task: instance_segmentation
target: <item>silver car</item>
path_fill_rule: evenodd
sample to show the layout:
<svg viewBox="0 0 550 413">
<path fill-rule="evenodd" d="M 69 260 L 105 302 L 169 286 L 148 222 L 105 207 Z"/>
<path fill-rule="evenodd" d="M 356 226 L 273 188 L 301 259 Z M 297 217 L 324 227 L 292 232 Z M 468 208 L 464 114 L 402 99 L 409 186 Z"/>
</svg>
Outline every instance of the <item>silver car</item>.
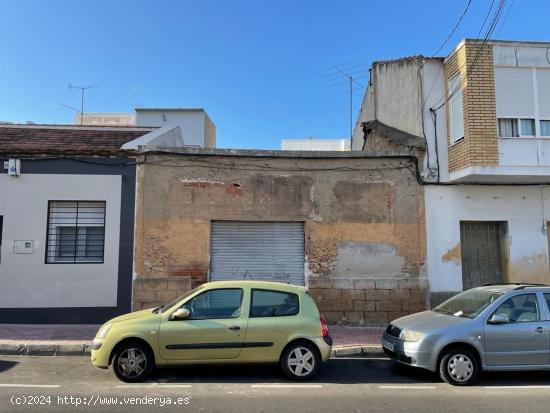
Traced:
<svg viewBox="0 0 550 413">
<path fill-rule="evenodd" d="M 464 291 L 431 310 L 410 315 L 392 321 L 383 335 L 382 345 L 386 354 L 398 362 L 440 373 L 443 380 L 454 385 L 468 385 L 474 383 L 480 370 L 531 370 L 550 369 L 550 287 L 530 284 L 505 284 L 485 286 Z"/>
</svg>

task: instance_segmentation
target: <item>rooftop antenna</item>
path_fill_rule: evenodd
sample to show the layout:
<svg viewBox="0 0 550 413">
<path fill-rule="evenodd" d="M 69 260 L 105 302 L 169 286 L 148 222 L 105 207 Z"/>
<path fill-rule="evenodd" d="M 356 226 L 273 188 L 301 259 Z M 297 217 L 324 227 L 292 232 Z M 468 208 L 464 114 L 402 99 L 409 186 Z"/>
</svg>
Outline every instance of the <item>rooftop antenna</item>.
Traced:
<svg viewBox="0 0 550 413">
<path fill-rule="evenodd" d="M 84 100 L 85 90 L 93 88 L 97 88 L 101 86 L 97 85 L 91 85 L 83 86 L 75 85 L 71 83 L 70 82 L 68 86 L 69 90 L 77 89 L 81 91 L 81 102 L 80 119 L 80 123 L 81 127 L 83 125 L 84 105 Z"/>
<path fill-rule="evenodd" d="M 342 70 L 339 66 L 332 67 L 349 80 L 349 117 L 350 137 L 351 140 L 353 133 L 353 87 L 354 83 L 358 85 L 362 88 L 365 87 L 360 83 L 355 80 L 351 72 Z"/>
</svg>

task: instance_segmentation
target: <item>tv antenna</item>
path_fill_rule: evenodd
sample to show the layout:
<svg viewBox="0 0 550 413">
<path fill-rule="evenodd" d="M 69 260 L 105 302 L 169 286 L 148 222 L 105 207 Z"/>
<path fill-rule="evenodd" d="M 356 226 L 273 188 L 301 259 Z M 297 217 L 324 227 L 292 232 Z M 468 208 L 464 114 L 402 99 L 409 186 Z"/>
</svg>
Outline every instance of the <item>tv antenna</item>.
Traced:
<svg viewBox="0 0 550 413">
<path fill-rule="evenodd" d="M 349 85 L 349 117 L 350 139 L 352 138 L 353 132 L 353 101 L 354 85 L 359 85 L 362 91 L 366 87 L 356 80 L 369 76 L 365 74 L 358 74 L 369 70 L 368 65 L 364 63 L 357 63 L 357 61 L 349 62 L 329 67 L 320 71 L 322 77 L 326 82 L 337 82 L 329 84 L 329 86 L 337 86 L 346 83 Z M 339 81 L 343 75 L 347 79 L 343 81 Z"/>
<path fill-rule="evenodd" d="M 334 66 L 334 69 L 344 76 L 349 80 L 349 117 L 350 135 L 350 139 L 352 139 L 353 131 L 353 87 L 354 83 L 358 85 L 364 90 L 364 86 L 356 80 L 354 78 L 352 73 L 341 69 L 337 66 Z"/>
<path fill-rule="evenodd" d="M 84 103 L 85 91 L 92 88 L 97 88 L 101 86 L 97 85 L 89 85 L 83 86 L 75 85 L 71 83 L 70 82 L 68 86 L 69 90 L 77 89 L 81 91 L 81 101 L 80 120 L 80 124 L 82 127 L 83 123 L 84 107 Z"/>
</svg>

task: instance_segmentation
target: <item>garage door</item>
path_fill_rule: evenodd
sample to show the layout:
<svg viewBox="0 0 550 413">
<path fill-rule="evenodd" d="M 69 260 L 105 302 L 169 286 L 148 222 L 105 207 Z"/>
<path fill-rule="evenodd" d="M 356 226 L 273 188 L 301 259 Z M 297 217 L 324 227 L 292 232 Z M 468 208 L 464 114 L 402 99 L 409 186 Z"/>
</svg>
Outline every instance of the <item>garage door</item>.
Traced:
<svg viewBox="0 0 550 413">
<path fill-rule="evenodd" d="M 210 279 L 213 281 L 239 279 L 253 279 L 286 282 L 299 285 L 304 285 L 304 225 L 300 222 L 245 222 L 213 221 L 211 227 L 211 268 Z"/>
</svg>

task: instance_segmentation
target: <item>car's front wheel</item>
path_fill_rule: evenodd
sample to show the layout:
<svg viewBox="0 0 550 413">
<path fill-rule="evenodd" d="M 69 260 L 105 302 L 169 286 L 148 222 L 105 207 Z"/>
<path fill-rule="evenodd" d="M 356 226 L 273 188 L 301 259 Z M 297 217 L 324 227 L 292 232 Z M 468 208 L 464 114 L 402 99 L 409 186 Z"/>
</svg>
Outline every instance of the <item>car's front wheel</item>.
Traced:
<svg viewBox="0 0 550 413">
<path fill-rule="evenodd" d="M 473 353 L 466 349 L 456 348 L 447 352 L 441 359 L 439 368 L 441 378 L 446 382 L 452 385 L 460 386 L 471 385 L 476 381 L 479 373 L 479 362 Z"/>
<path fill-rule="evenodd" d="M 288 346 L 284 351 L 281 357 L 281 367 L 285 375 L 291 380 L 302 381 L 311 379 L 317 372 L 321 362 L 321 358 L 317 349 L 314 345 L 306 342 L 298 342 Z"/>
<path fill-rule="evenodd" d="M 151 373 L 154 367 L 154 358 L 149 348 L 144 344 L 137 342 L 131 342 L 121 345 L 118 349 L 113 359 L 113 369 L 116 376 L 121 380 L 125 382 L 139 382 L 145 380 Z"/>
</svg>

